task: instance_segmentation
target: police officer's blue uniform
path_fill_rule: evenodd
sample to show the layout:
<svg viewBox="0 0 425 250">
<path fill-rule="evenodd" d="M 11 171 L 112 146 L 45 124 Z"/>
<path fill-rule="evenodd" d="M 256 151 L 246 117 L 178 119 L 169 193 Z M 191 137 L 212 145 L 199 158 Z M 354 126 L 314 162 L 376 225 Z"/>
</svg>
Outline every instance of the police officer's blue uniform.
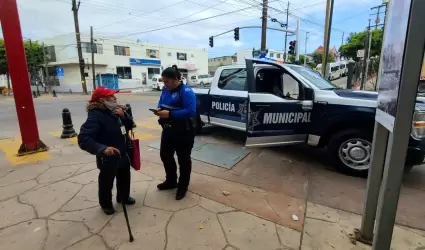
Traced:
<svg viewBox="0 0 425 250">
<path fill-rule="evenodd" d="M 163 89 L 160 99 L 158 103 L 158 108 L 170 111 L 168 119 L 160 118 L 159 122 L 163 128 L 161 140 L 160 156 L 165 168 L 166 176 L 166 181 L 168 189 L 169 188 L 177 185 L 177 166 L 174 158 L 174 154 L 176 151 L 180 169 L 180 176 L 178 182 L 178 189 L 187 190 L 189 184 L 192 165 L 191 160 L 191 151 L 193 147 L 195 134 L 195 126 L 194 122 L 196 115 L 196 96 L 190 87 L 182 83 L 174 90 Z"/>
</svg>

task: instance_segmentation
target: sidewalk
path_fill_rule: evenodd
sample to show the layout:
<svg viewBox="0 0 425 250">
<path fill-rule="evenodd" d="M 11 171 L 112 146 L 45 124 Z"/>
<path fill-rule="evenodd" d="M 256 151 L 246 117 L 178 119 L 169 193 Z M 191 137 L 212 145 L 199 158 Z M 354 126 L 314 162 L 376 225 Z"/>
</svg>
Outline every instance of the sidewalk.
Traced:
<svg viewBox="0 0 425 250">
<path fill-rule="evenodd" d="M 0 218 L 0 250 L 15 250 L 30 249 L 57 250 L 66 249 L 78 250 L 89 249 L 93 250 L 120 249 L 178 249 L 182 250 L 195 249 L 239 250 L 306 249 L 326 250 L 371 249 L 363 244 L 352 245 L 347 235 L 360 226 L 361 216 L 308 202 L 300 203 L 295 199 L 284 198 L 251 186 L 224 180 L 198 173 L 194 173 L 191 181 L 190 192 L 183 201 L 174 200 L 174 191 L 166 192 L 157 192 L 156 185 L 163 176 L 162 166 L 156 163 L 144 161 L 142 172 L 132 171 L 132 195 L 137 201 L 135 206 L 128 207 L 131 225 L 135 239 L 134 243 L 129 243 L 124 217 L 120 207 L 116 205 L 118 213 L 113 216 L 105 216 L 97 205 L 97 171 L 93 157 L 81 151 L 76 144 L 69 140 L 51 140 L 48 145 L 54 145 L 49 152 L 51 158 L 38 162 L 11 167 L 2 153 L 0 156 L 0 208 L 2 212 Z M 425 246 L 425 232 L 397 226 L 394 231 L 392 250 L 415 250 Z M 147 160 L 157 152 L 143 148 L 142 157 Z"/>
</svg>

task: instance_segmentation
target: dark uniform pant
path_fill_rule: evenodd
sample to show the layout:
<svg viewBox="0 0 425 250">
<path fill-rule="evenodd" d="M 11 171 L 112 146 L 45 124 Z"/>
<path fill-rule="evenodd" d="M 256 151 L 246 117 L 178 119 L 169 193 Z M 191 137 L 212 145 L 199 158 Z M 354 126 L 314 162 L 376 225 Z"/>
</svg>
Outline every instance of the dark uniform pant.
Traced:
<svg viewBox="0 0 425 250">
<path fill-rule="evenodd" d="M 194 131 L 176 131 L 171 128 L 167 128 L 163 130 L 161 138 L 160 156 L 165 168 L 166 176 L 166 181 L 170 183 L 177 183 L 177 166 L 174 157 L 174 155 L 176 152 L 180 170 L 180 175 L 178 181 L 178 187 L 180 188 L 187 189 L 190 181 L 191 170 L 192 168 L 191 153 L 194 143 L 194 138 L 195 136 Z"/>
<path fill-rule="evenodd" d="M 98 179 L 98 191 L 99 203 L 102 208 L 113 208 L 112 199 L 112 191 L 114 180 L 116 178 L 117 201 L 126 200 L 128 199 L 130 191 L 130 182 L 131 180 L 130 165 L 127 160 L 126 163 L 119 166 L 119 168 L 112 166 L 99 166 L 100 171 Z"/>
</svg>

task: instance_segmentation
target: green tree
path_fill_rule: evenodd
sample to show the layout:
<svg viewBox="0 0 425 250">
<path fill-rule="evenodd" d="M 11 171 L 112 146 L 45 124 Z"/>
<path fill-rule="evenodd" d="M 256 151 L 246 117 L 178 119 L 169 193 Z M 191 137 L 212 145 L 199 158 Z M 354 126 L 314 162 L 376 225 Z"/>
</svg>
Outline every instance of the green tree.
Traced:
<svg viewBox="0 0 425 250">
<path fill-rule="evenodd" d="M 315 53 L 311 56 L 313 56 L 313 61 L 317 66 L 317 64 L 321 64 L 322 62 L 323 52 L 319 52 L 321 53 Z M 329 64 L 331 62 L 335 62 L 335 59 L 333 55 L 332 54 L 328 54 L 328 60 Z"/>
<path fill-rule="evenodd" d="M 296 63 L 296 59 L 295 55 L 289 55 L 288 58 L 288 62 L 295 63 Z M 299 55 L 299 63 L 302 64 L 304 63 L 304 55 Z M 307 58 L 307 62 L 309 62 L 309 58 Z"/>
<path fill-rule="evenodd" d="M 35 74 L 42 66 L 43 64 L 43 52 L 42 47 L 39 42 L 35 41 L 32 42 L 32 44 L 28 41 L 24 41 L 24 45 L 26 57 L 27 64 L 28 68 L 28 72 Z M 3 39 L 0 39 L 0 74 L 9 74 L 6 52 L 5 44 Z"/>
<path fill-rule="evenodd" d="M 347 39 L 347 43 L 343 44 L 339 49 L 340 54 L 345 57 L 349 58 L 353 58 L 354 60 L 358 60 L 357 55 L 357 51 L 365 48 L 367 37 L 367 31 L 363 31 L 356 33 L 351 33 Z M 370 56 L 379 56 L 381 52 L 383 37 L 383 32 L 380 28 L 372 31 L 371 53 Z"/>
</svg>

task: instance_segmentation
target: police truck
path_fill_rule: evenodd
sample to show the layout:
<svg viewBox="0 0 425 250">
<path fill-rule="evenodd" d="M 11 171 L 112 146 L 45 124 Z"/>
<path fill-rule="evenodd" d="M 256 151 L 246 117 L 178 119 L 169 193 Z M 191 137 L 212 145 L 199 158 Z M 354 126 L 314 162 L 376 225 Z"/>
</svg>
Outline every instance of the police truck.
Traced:
<svg viewBox="0 0 425 250">
<path fill-rule="evenodd" d="M 197 98 L 199 128 L 206 124 L 214 125 L 246 132 L 246 147 L 263 147 L 299 144 L 306 144 L 316 147 L 326 147 L 335 162 L 335 166 L 342 172 L 353 175 L 365 175 L 369 168 L 371 160 L 373 134 L 378 93 L 374 92 L 341 89 L 336 86 L 311 69 L 297 65 L 287 64 L 279 64 L 269 61 L 258 59 L 246 59 L 246 65 L 235 65 L 219 67 L 216 72 L 210 88 L 193 88 Z M 418 99 L 415 110 L 406 161 L 406 173 L 414 166 L 422 163 L 425 155 L 425 129 L 423 125 L 425 121 L 425 102 Z"/>
</svg>

